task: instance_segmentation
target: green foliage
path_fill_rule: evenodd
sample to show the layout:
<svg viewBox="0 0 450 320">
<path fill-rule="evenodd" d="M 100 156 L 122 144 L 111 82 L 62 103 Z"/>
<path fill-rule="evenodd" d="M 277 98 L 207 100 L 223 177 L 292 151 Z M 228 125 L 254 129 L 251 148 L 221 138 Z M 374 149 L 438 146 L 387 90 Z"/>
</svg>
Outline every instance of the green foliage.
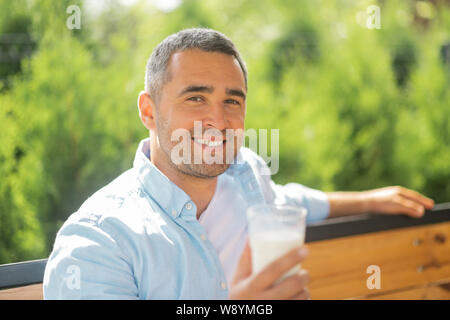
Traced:
<svg viewBox="0 0 450 320">
<path fill-rule="evenodd" d="M 24 61 L 22 75 L 14 79 L 12 89 L 0 97 L 2 136 L 1 163 L 2 179 L 0 183 L 1 196 L 0 225 L 0 261 L 4 262 L 41 257 L 48 254 L 58 229 L 70 213 L 77 209 L 86 198 L 118 174 L 129 167 L 137 144 L 142 135 L 137 125 L 139 121 L 135 105 L 135 89 L 130 81 L 132 69 L 129 65 L 133 62 L 125 57 L 106 67 L 96 65 L 91 53 L 71 33 L 55 32 L 52 27 L 42 36 L 38 52 L 29 60 Z"/>
<path fill-rule="evenodd" d="M 117 1 L 109 1 L 105 11 L 90 15 L 82 1 L 21 0 L 16 2 L 0 0 L 0 34 L 19 32 L 30 34 L 36 42 L 32 56 L 15 65 L 0 64 L 0 76 L 9 83 L 0 92 L 0 263 L 44 257 L 49 254 L 56 232 L 65 219 L 91 194 L 131 166 L 137 143 L 148 134 L 137 117 L 136 98 L 143 86 L 146 60 L 155 46 L 168 35 L 183 28 L 200 26 L 218 29 L 228 35 L 240 49 L 249 69 L 249 92 L 247 106 L 246 128 L 280 128 L 280 171 L 272 178 L 279 183 L 295 181 L 324 190 L 360 190 L 387 185 L 403 185 L 420 191 L 440 202 L 450 201 L 450 62 L 444 63 L 440 53 L 442 46 L 450 41 L 450 8 L 443 5 L 435 10 L 435 16 L 424 24 L 417 20 L 416 8 L 410 2 L 380 1 L 382 29 L 368 30 L 357 23 L 355 16 L 374 1 L 274 1 L 268 0 L 210 1 L 186 0 L 175 10 L 165 13 L 143 1 L 131 6 L 123 6 Z M 77 3 L 82 9 L 82 30 L 68 30 L 65 24 L 67 18 L 66 7 Z"/>
</svg>

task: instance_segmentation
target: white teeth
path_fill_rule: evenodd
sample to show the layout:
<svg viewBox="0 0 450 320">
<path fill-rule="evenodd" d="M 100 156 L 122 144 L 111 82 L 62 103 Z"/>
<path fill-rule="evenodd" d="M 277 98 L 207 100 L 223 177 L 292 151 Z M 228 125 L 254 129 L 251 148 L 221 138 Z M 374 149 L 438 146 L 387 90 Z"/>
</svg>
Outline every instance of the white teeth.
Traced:
<svg viewBox="0 0 450 320">
<path fill-rule="evenodd" d="M 223 144 L 223 141 L 212 141 L 204 139 L 198 139 L 194 138 L 195 142 L 199 143 L 200 144 L 204 144 L 210 147 L 215 147 L 219 146 Z"/>
</svg>

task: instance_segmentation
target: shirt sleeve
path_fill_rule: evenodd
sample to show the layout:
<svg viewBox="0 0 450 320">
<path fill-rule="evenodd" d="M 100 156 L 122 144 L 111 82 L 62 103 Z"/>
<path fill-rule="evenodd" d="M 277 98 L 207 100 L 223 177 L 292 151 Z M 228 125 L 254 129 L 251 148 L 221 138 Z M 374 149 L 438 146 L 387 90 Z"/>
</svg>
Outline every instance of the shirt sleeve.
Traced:
<svg viewBox="0 0 450 320">
<path fill-rule="evenodd" d="M 285 185 L 276 184 L 271 178 L 270 170 L 264 160 L 254 152 L 247 148 L 243 148 L 243 154 L 250 165 L 262 190 L 266 203 L 272 203 L 306 207 L 307 213 L 307 224 L 314 222 L 325 220 L 329 215 L 329 202 L 325 192 L 307 187 L 298 183 L 289 183 Z"/>
<path fill-rule="evenodd" d="M 58 232 L 53 250 L 46 265 L 43 284 L 44 299 L 99 299 L 103 300 L 116 299 L 138 299 L 138 291 L 131 268 L 117 241 L 105 226 L 101 226 L 89 219 L 74 221 L 69 219 Z"/>
<path fill-rule="evenodd" d="M 285 185 L 279 185 L 270 180 L 271 188 L 275 195 L 274 203 L 287 204 L 295 206 L 302 206 L 306 208 L 307 212 L 306 220 L 308 224 L 314 222 L 325 220 L 329 215 L 329 202 L 325 193 L 319 190 L 313 189 L 297 183 L 289 183 Z"/>
</svg>

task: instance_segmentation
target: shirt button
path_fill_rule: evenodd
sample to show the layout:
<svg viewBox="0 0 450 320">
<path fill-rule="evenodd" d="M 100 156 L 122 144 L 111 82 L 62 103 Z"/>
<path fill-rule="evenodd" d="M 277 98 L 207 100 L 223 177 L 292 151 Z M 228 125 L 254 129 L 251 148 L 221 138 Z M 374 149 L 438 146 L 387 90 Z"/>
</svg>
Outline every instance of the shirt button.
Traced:
<svg viewBox="0 0 450 320">
<path fill-rule="evenodd" d="M 189 201 L 185 206 L 185 207 L 187 210 L 191 210 L 192 209 L 192 205 Z"/>
<path fill-rule="evenodd" d="M 174 209 L 172 209 L 172 215 L 175 217 L 177 215 L 177 211 Z"/>
<path fill-rule="evenodd" d="M 225 290 L 227 288 L 226 283 L 222 281 L 220 285 L 221 285 L 221 288 Z"/>
<path fill-rule="evenodd" d="M 200 237 L 204 242 L 206 239 L 205 235 L 202 234 Z"/>
</svg>

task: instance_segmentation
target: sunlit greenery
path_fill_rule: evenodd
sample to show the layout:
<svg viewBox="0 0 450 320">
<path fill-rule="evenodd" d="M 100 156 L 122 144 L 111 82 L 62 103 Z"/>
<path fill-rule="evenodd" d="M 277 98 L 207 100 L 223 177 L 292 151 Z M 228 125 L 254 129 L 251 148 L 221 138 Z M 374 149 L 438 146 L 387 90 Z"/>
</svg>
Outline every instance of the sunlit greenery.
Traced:
<svg viewBox="0 0 450 320">
<path fill-rule="evenodd" d="M 184 28 L 201 26 L 217 29 L 230 37 L 241 51 L 249 70 L 249 90 L 246 128 L 280 128 L 280 171 L 272 178 L 280 184 L 294 181 L 323 190 L 360 190 L 388 185 L 402 185 L 420 191 L 439 202 L 450 201 L 450 7 L 443 4 L 438 6 L 422 1 L 393 1 L 205 0 L 186 0 L 170 12 L 162 11 L 150 1 L 138 1 L 132 5 L 124 5 L 119 1 L 104 1 L 103 10 L 94 11 L 81 0 L 0 0 L 0 41 L 3 58 L 0 66 L 0 263 L 42 258 L 49 254 L 56 232 L 64 221 L 91 194 L 131 166 L 137 143 L 148 135 L 138 116 L 136 102 L 138 93 L 143 89 L 146 60 L 156 45 L 168 35 Z M 381 29 L 367 29 L 360 15 L 372 3 L 381 7 Z M 73 3 L 81 8 L 81 29 L 68 30 L 66 8 Z M 27 47 L 6 42 L 8 35 L 32 40 Z"/>
</svg>

